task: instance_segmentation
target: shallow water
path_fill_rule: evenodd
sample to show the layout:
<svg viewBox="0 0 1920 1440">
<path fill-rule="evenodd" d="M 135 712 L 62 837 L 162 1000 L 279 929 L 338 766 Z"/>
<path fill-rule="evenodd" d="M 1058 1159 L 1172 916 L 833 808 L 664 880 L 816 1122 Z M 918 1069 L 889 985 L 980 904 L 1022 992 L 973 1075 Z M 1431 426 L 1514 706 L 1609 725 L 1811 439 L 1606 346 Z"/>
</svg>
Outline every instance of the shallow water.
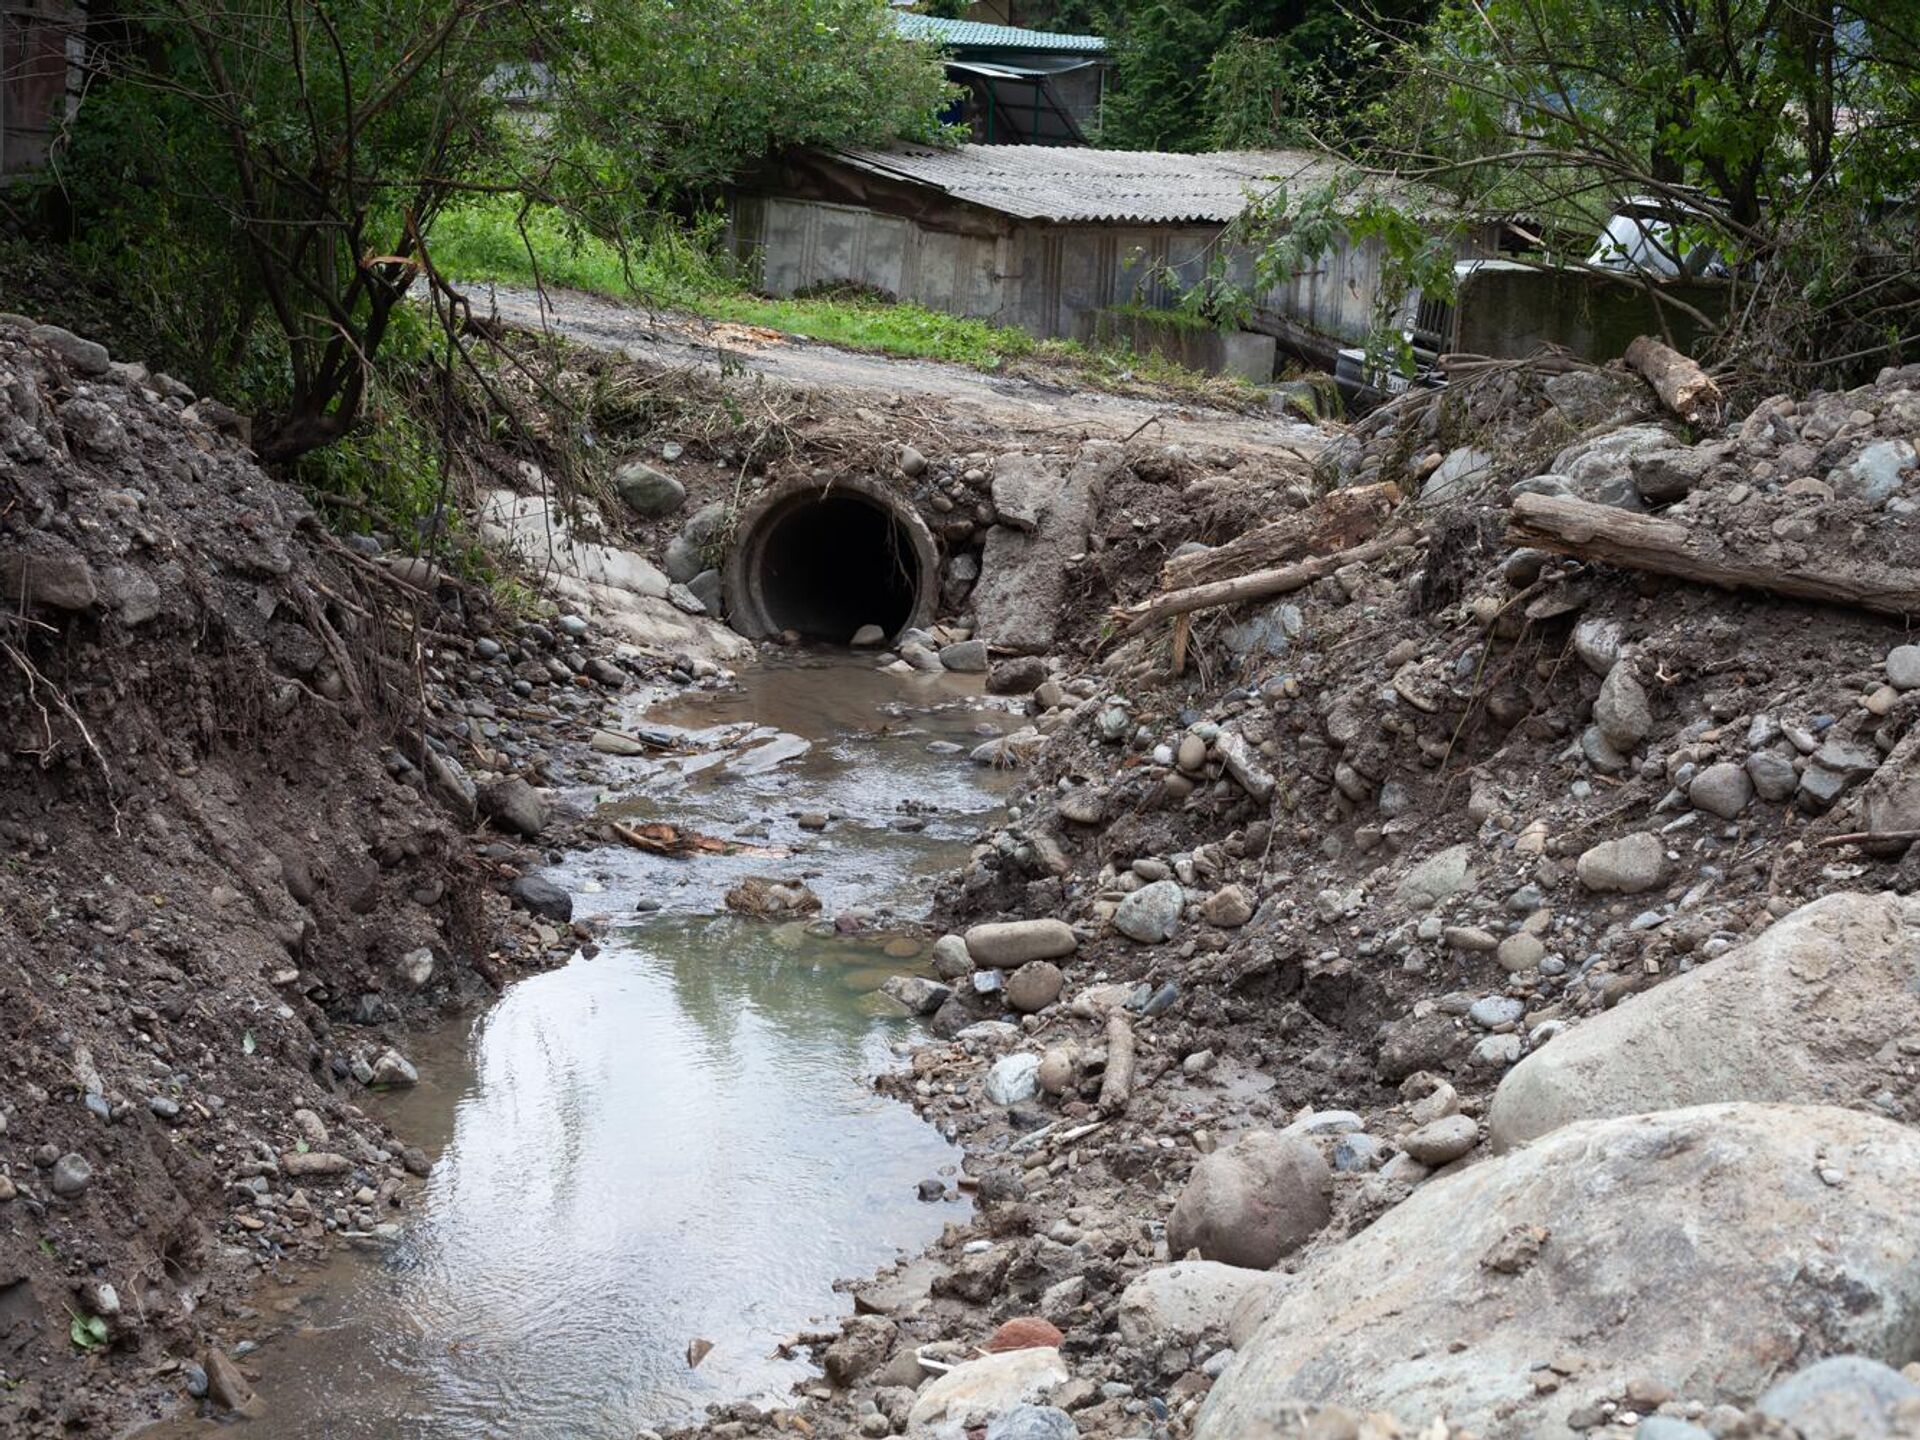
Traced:
<svg viewBox="0 0 1920 1440">
<path fill-rule="evenodd" d="M 749 673 L 739 690 L 689 693 L 648 709 L 635 725 L 673 730 L 686 738 L 685 753 L 615 762 L 621 782 L 601 795 L 607 813 L 635 824 L 658 820 L 719 837 L 794 852 L 784 860 L 741 855 L 687 862 L 627 851 L 592 851 L 573 856 L 553 875 L 576 889 L 576 915 L 627 915 L 641 900 L 674 911 L 712 912 L 726 890 L 746 874 L 806 875 L 829 916 L 852 904 L 890 907 L 909 919 L 925 914 L 931 880 L 964 860 L 967 846 L 988 824 L 1010 786 L 1010 777 L 971 764 L 965 756 L 985 738 L 1020 727 L 1002 703 L 981 697 L 977 677 L 885 675 L 858 663 L 769 666 Z M 826 811 L 842 815 L 821 835 L 802 830 L 795 815 Z M 959 746 L 961 753 L 929 753 L 928 745 Z M 925 824 L 919 832 L 898 829 L 902 821 Z"/>
<path fill-rule="evenodd" d="M 607 800 L 633 819 L 660 819 L 732 839 L 749 830 L 791 857 L 664 860 L 626 849 L 577 855 L 554 874 L 576 890 L 576 913 L 620 917 L 599 954 L 518 983 L 470 1029 L 415 1047 L 423 1084 L 384 1104 L 404 1135 L 440 1150 L 423 1205 L 398 1246 L 381 1256 L 341 1255 L 306 1294 L 293 1327 L 258 1353 L 267 1416 L 242 1427 L 254 1436 L 372 1440 L 510 1436 L 527 1440 L 608 1440 L 691 1419 L 714 1400 L 779 1396 L 809 1367 L 774 1353 L 783 1337 L 851 1307 L 832 1287 L 926 1246 L 954 1211 L 916 1199 L 917 1181 L 956 1168 L 960 1154 L 902 1105 L 875 1097 L 870 1082 L 912 1032 L 876 986 L 925 960 L 883 934 L 848 938 L 717 913 L 722 893 L 744 873 L 809 874 L 830 915 L 854 902 L 922 913 L 930 875 L 955 863 L 998 805 L 1004 780 L 926 746 L 936 739 L 977 743 L 976 725 L 1009 728 L 1006 716 L 938 681 L 898 680 L 844 665 L 758 672 L 738 694 L 688 697 L 648 712 L 646 723 L 685 727 L 693 745 L 678 759 L 610 761 Z M 802 832 L 787 811 L 839 811 L 824 835 Z M 697 1369 L 686 1358 L 696 1338 L 714 1345 Z M 920 834 L 890 828 L 905 813 L 927 822 Z"/>
</svg>

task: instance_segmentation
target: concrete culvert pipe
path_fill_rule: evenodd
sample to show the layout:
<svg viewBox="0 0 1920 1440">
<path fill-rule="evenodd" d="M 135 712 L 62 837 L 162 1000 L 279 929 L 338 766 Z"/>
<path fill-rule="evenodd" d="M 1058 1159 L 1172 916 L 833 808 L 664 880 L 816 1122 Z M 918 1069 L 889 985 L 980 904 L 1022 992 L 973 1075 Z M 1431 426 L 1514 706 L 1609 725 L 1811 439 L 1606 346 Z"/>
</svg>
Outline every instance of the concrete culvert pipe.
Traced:
<svg viewBox="0 0 1920 1440">
<path fill-rule="evenodd" d="M 842 479 L 824 488 L 819 482 L 793 481 L 769 489 L 742 517 L 723 574 L 729 620 L 737 631 L 756 640 L 790 629 L 809 639 L 845 644 L 863 625 L 878 625 L 890 639 L 906 628 L 931 624 L 939 588 L 938 549 L 929 528 L 910 506 L 875 481 Z"/>
</svg>

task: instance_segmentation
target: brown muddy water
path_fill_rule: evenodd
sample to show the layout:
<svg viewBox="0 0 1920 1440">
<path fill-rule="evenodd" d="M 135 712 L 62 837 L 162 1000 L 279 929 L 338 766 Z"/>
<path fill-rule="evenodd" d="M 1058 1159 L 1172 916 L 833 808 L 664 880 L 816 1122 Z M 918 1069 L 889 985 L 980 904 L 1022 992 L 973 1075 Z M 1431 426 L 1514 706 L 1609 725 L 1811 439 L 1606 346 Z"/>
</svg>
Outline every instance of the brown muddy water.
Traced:
<svg viewBox="0 0 1920 1440">
<path fill-rule="evenodd" d="M 576 892 L 576 914 L 615 921 L 598 954 L 517 983 L 469 1028 L 415 1044 L 422 1085 L 385 1103 L 402 1133 L 438 1152 L 422 1205 L 398 1242 L 380 1253 L 342 1252 L 306 1291 L 291 1320 L 244 1363 L 257 1370 L 267 1413 L 241 1425 L 169 1424 L 167 1434 L 235 1433 L 260 1440 L 617 1439 L 695 1418 L 713 1401 L 777 1397 L 811 1368 L 775 1352 L 783 1337 L 851 1309 L 833 1282 L 862 1276 L 932 1242 L 955 1210 L 916 1199 L 919 1180 L 956 1171 L 960 1153 L 903 1105 L 874 1096 L 870 1080 L 912 1040 L 911 1023 L 876 990 L 888 975 L 923 966 L 929 941 L 910 947 L 886 925 L 924 914 L 932 876 L 956 864 L 999 809 L 1008 780 L 965 759 L 984 734 L 1014 728 L 1012 716 L 950 677 L 884 677 L 854 662 L 761 668 L 735 692 L 686 695 L 634 719 L 684 732 L 684 754 L 607 762 L 610 785 L 590 798 L 624 815 L 793 850 L 791 858 L 663 860 L 626 850 L 577 853 L 552 874 Z M 743 874 L 807 875 L 830 916 L 856 905 L 878 908 L 876 933 L 839 937 L 826 925 L 739 920 L 723 913 L 723 892 Z M 800 829 L 795 814 L 826 811 L 837 817 L 819 835 Z M 686 1358 L 696 1338 L 714 1345 L 697 1369 Z"/>
</svg>

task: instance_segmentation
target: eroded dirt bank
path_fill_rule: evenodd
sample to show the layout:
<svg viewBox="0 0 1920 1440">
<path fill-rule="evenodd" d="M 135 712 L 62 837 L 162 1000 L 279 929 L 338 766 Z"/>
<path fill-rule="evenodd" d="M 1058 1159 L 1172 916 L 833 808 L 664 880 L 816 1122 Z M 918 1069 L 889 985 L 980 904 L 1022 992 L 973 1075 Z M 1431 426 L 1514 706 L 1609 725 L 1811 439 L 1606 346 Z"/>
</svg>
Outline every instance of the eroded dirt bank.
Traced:
<svg viewBox="0 0 1920 1440">
<path fill-rule="evenodd" d="M 207 1390 L 232 1400 L 246 1385 L 207 1346 L 247 1306 L 254 1281 L 319 1253 L 334 1236 L 384 1232 L 403 1219 L 429 1158 L 359 1108 L 364 1088 L 411 1084 L 407 1030 L 485 998 L 518 972 L 571 950 L 564 895 L 512 887 L 541 861 L 531 839 L 570 823 L 541 791 L 565 773 L 553 758 L 571 735 L 584 739 L 614 696 L 647 683 L 671 684 L 675 662 L 501 614 L 472 588 L 329 536 L 295 492 L 263 475 L 232 436 L 231 412 L 65 333 L 0 322 L 0 571 L 4 571 L 5 777 L 0 812 L 6 1147 L 0 1281 L 8 1434 L 103 1430 Z"/>
</svg>

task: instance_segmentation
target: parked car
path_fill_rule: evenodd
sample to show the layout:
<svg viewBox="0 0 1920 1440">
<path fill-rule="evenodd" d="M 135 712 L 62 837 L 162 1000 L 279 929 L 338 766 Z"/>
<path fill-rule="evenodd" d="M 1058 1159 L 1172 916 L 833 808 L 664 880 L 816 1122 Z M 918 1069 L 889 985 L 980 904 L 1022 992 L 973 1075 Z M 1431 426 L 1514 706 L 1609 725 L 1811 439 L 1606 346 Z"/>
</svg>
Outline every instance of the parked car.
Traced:
<svg viewBox="0 0 1920 1440">
<path fill-rule="evenodd" d="M 1717 248 L 1697 237 L 1709 217 L 1706 212 L 1685 202 L 1655 197 L 1639 196 L 1622 199 L 1609 219 L 1586 263 L 1618 271 L 1635 271 L 1665 279 L 1727 278 L 1730 269 Z"/>
</svg>

